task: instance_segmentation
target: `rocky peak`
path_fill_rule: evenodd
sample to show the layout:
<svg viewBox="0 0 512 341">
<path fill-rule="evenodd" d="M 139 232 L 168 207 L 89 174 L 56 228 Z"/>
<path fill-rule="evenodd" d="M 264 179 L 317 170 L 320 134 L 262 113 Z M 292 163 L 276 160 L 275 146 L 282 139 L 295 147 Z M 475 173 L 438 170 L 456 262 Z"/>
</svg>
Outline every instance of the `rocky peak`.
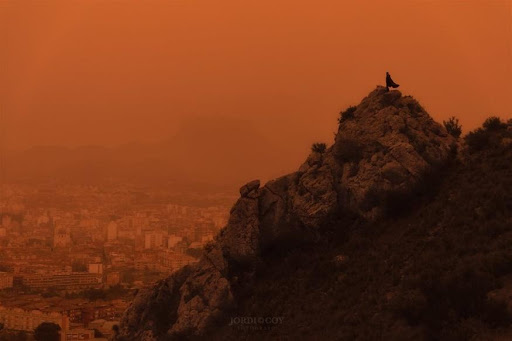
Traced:
<svg viewBox="0 0 512 341">
<path fill-rule="evenodd" d="M 383 87 L 378 87 L 360 102 L 353 113 L 352 118 L 342 119 L 331 152 L 335 158 L 343 160 L 341 179 L 342 185 L 349 194 L 345 204 L 366 216 L 375 218 L 380 215 L 382 207 L 374 199 L 387 193 L 409 191 L 427 173 L 443 165 L 455 147 L 455 141 L 440 124 L 434 121 L 415 99 L 410 96 L 404 96 L 398 91 L 388 91 Z M 369 198 L 370 193 L 375 198 Z"/>
<path fill-rule="evenodd" d="M 293 245 L 290 241 L 308 240 L 315 237 L 333 216 L 349 210 L 369 220 L 379 219 L 385 212 L 383 202 L 389 194 L 410 192 L 426 174 L 443 165 L 452 155 L 455 142 L 442 126 L 434 121 L 416 100 L 397 91 L 389 91 L 379 86 L 361 101 L 359 105 L 346 111 L 341 117 L 334 144 L 322 153 L 312 152 L 298 171 L 270 181 L 262 187 L 257 179 L 240 188 L 241 197 L 234 205 L 227 225 L 205 249 L 202 258 L 197 264 L 181 269 L 151 289 L 139 293 L 125 314 L 122 323 L 122 333 L 131 340 L 155 340 L 161 336 L 202 335 L 228 309 L 236 305 L 235 288 L 242 273 L 246 277 L 260 263 L 265 250 L 273 245 Z"/>
</svg>

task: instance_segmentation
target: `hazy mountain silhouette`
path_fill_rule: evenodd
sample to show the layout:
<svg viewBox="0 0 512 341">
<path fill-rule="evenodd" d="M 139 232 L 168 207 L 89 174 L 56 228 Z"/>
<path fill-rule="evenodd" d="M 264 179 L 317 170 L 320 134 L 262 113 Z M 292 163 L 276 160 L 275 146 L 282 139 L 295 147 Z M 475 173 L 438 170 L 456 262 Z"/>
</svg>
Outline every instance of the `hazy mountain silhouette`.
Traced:
<svg viewBox="0 0 512 341">
<path fill-rule="evenodd" d="M 208 183 L 216 185 L 233 185 L 247 180 L 257 175 L 270 177 L 275 175 L 271 169 L 290 169 L 290 162 L 281 156 L 286 152 L 278 145 L 272 143 L 247 121 L 226 117 L 217 118 L 205 117 L 193 117 L 184 121 L 175 135 L 164 141 L 151 144 L 131 143 L 112 148 L 97 146 L 85 146 L 74 148 L 55 146 L 34 147 L 21 152 L 7 154 L 3 169 L 6 181 L 23 181 L 38 182 L 52 180 L 80 183 L 99 183 L 107 181 L 124 181 L 145 183 L 149 184 L 176 181 L 180 183 Z"/>
</svg>

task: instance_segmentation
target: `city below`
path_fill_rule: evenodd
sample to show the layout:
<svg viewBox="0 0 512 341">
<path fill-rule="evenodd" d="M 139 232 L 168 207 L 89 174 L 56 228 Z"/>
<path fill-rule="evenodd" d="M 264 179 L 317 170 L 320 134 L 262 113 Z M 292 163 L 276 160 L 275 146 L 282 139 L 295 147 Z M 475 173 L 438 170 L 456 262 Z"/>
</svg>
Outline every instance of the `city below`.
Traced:
<svg viewBox="0 0 512 341">
<path fill-rule="evenodd" d="M 61 329 L 61 340 L 105 340 L 112 337 L 123 313 L 139 289 L 149 286 L 180 268 L 197 261 L 202 249 L 226 223 L 235 196 L 231 193 L 210 193 L 176 192 L 160 188 L 148 188 L 132 185 L 83 186 L 49 184 L 45 185 L 3 184 L 1 189 L 0 214 L 0 340 L 29 340 L 38 326 L 45 322 L 59 325 Z"/>
</svg>

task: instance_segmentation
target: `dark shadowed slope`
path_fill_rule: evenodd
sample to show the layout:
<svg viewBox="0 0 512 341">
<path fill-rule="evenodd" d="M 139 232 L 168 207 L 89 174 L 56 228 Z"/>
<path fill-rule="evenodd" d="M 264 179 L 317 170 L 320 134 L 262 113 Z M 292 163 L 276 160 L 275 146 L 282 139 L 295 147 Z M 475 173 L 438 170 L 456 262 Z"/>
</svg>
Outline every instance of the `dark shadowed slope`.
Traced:
<svg viewBox="0 0 512 341">
<path fill-rule="evenodd" d="M 340 218 L 329 223 L 323 238 L 318 242 L 295 248 L 283 254 L 268 253 L 263 264 L 254 275 L 254 286 L 242 286 L 238 295 L 238 307 L 218 323 L 218 328 L 210 335 L 217 339 L 245 339 L 254 340 L 282 338 L 287 339 L 390 340 L 510 340 L 512 336 L 511 320 L 512 304 L 512 155 L 512 132 L 504 130 L 494 132 L 481 131 L 483 143 L 477 148 L 463 151 L 463 161 L 457 161 L 442 171 L 436 179 L 429 178 L 413 197 L 395 198 L 386 218 L 372 223 L 355 216 Z M 228 325 L 231 316 L 284 316 L 284 322 L 270 331 L 251 332 L 239 331 Z"/>
<path fill-rule="evenodd" d="M 342 115 L 334 145 L 323 152 L 313 152 L 298 171 L 269 182 L 262 189 L 257 182 L 244 187 L 241 191 L 242 196 L 232 209 L 228 224 L 210 245 L 206 247 L 202 259 L 198 264 L 182 269 L 150 290 L 140 293 L 126 313 L 122 325 L 122 333 L 129 339 L 153 340 L 165 337 L 195 336 L 202 337 L 211 334 L 231 311 L 241 307 L 245 290 L 258 280 L 258 272 L 265 267 L 266 259 L 275 255 L 276 260 L 288 251 L 326 238 L 326 232 L 339 218 L 347 223 L 337 227 L 340 233 L 348 232 L 352 223 L 350 218 L 355 216 L 364 221 L 379 221 L 385 217 L 389 209 L 387 203 L 415 192 L 426 178 L 453 160 L 456 142 L 439 124 L 435 122 L 411 96 L 402 97 L 399 91 L 387 92 L 384 87 L 377 87 L 357 107 Z"/>
</svg>

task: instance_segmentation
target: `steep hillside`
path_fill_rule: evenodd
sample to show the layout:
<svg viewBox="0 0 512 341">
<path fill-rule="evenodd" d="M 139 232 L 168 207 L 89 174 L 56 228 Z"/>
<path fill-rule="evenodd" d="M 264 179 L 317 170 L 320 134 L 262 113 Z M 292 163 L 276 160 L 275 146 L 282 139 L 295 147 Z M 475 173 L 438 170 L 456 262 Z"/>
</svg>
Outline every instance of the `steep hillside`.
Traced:
<svg viewBox="0 0 512 341">
<path fill-rule="evenodd" d="M 238 295 L 238 307 L 228 316 L 281 316 L 285 319 L 271 330 L 257 331 L 237 330 L 236 326 L 229 326 L 230 318 L 226 318 L 210 336 L 216 339 L 248 339 L 387 340 L 512 340 L 512 159 L 511 130 L 493 132 L 480 132 L 490 138 L 476 149 L 463 150 L 463 162 L 455 161 L 433 178 L 429 178 L 412 197 L 397 199 L 385 218 L 373 223 L 356 216 L 339 218 L 331 223 L 320 241 L 303 245 L 283 254 L 267 254 L 264 264 L 254 276 L 255 282 L 251 287 L 245 286 Z"/>
<path fill-rule="evenodd" d="M 272 181 L 261 187 L 257 180 L 241 187 L 241 197 L 233 207 L 228 224 L 206 249 L 200 263 L 182 269 L 149 290 L 139 293 L 125 314 L 121 328 L 123 337 L 129 340 L 151 340 L 180 338 L 249 339 L 274 338 L 353 339 L 452 339 L 473 332 L 490 335 L 509 323 L 502 292 L 495 291 L 510 267 L 505 235 L 512 229 L 510 217 L 512 177 L 506 125 L 480 131 L 457 156 L 458 142 L 433 120 L 412 97 L 379 86 L 357 106 L 342 113 L 334 145 L 322 152 L 313 152 L 298 171 Z"/>
</svg>

